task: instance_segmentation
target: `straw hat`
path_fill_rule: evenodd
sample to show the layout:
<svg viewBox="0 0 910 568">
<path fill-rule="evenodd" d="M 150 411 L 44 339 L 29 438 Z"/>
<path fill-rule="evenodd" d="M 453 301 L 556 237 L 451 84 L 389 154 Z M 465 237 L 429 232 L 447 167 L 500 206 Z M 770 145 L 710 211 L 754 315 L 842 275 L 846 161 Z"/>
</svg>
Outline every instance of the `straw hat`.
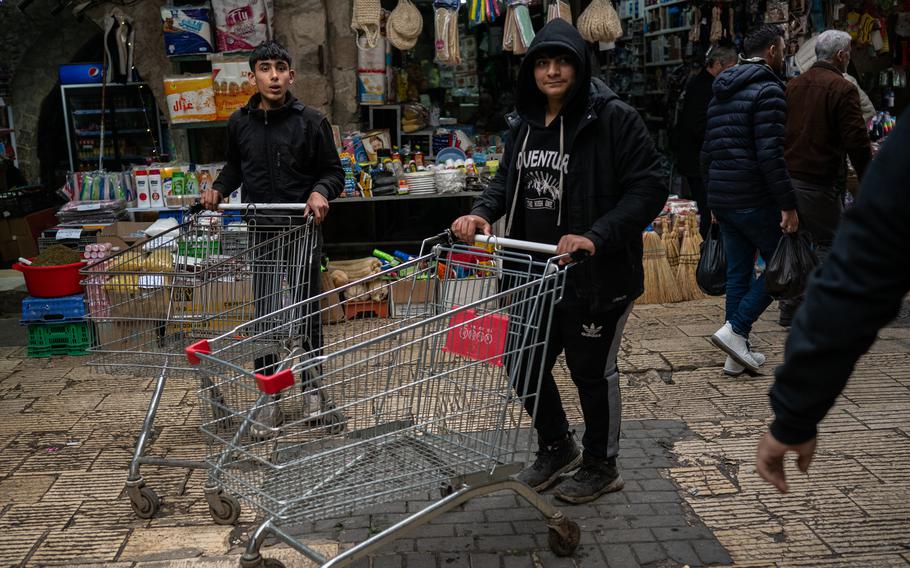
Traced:
<svg viewBox="0 0 910 568">
<path fill-rule="evenodd" d="M 408 50 L 414 48 L 423 28 L 423 21 L 419 10 L 412 4 L 411 0 L 399 0 L 398 4 L 389 16 L 386 26 L 386 30 L 389 41 L 396 48 L 400 50 Z"/>
</svg>

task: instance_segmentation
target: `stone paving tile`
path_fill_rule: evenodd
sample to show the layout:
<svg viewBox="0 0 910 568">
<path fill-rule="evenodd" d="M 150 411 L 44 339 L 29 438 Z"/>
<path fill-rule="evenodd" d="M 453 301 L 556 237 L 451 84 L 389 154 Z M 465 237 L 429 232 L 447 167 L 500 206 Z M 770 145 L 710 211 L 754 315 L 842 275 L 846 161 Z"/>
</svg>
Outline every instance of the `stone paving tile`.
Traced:
<svg viewBox="0 0 910 568">
<path fill-rule="evenodd" d="M 7 566 L 21 566 L 25 559 L 33 548 L 34 548 L 42 541 L 48 530 L 41 526 L 34 526 L 23 528 L 6 528 L 2 529 L 2 538 L 0 538 L 0 565 Z"/>
<path fill-rule="evenodd" d="M 57 476 L 52 474 L 41 475 L 37 474 L 28 475 L 24 474 L 16 474 L 0 480 L 0 504 L 33 504 L 39 502 L 56 480 Z"/>
<path fill-rule="evenodd" d="M 185 527 L 165 528 L 151 528 L 132 532 L 118 558 L 119 560 L 138 561 L 170 560 L 198 556 L 217 556 L 227 554 L 230 548 L 229 537 L 233 530 L 231 526 L 216 526 L 200 526 L 188 531 Z"/>
<path fill-rule="evenodd" d="M 130 531 L 126 529 L 103 530 L 95 529 L 69 529 L 50 532 L 41 544 L 26 562 L 26 566 L 68 565 L 73 563 L 73 559 L 79 559 L 80 563 L 114 561 Z"/>
</svg>

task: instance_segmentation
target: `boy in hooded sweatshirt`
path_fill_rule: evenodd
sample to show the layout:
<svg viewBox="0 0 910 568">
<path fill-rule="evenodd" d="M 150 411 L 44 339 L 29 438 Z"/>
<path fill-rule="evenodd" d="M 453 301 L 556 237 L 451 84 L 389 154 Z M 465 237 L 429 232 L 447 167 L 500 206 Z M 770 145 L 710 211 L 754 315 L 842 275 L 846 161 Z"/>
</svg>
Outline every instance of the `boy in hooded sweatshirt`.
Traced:
<svg viewBox="0 0 910 568">
<path fill-rule="evenodd" d="M 532 414 L 536 405 L 535 427 L 538 434 L 537 460 L 519 474 L 519 478 L 540 492 L 556 483 L 562 474 L 579 468 L 573 477 L 560 484 L 555 495 L 566 502 L 583 503 L 624 487 L 617 466 L 621 406 L 617 358 L 622 332 L 634 301 L 643 291 L 642 232 L 660 212 L 669 194 L 658 169 L 658 157 L 648 131 L 638 114 L 591 74 L 592 64 L 585 42 L 575 28 L 560 18 L 544 26 L 532 43 L 520 69 L 516 111 L 507 117 L 511 130 L 498 173 L 486 191 L 477 198 L 471 214 L 458 218 L 451 227 L 455 235 L 469 243 L 477 233 L 491 234 L 491 224 L 505 215 L 507 236 L 557 245 L 558 254 L 586 251 L 591 257 L 568 271 L 564 300 L 555 306 L 546 352 L 533 355 L 531 378 L 543 367 L 539 396 L 525 398 L 525 408 Z M 580 399 L 585 423 L 582 454 L 574 441 L 552 372 L 558 355 L 563 351 Z"/>
</svg>

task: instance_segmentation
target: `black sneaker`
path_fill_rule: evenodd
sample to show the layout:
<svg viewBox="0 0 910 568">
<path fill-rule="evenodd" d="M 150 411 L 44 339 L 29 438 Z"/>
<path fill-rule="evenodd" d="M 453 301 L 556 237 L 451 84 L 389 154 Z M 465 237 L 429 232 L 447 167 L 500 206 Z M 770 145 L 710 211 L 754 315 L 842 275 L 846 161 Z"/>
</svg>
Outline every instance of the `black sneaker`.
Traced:
<svg viewBox="0 0 910 568">
<path fill-rule="evenodd" d="M 562 483 L 555 492 L 555 496 L 559 499 L 572 504 L 577 504 L 590 502 L 607 493 L 621 490 L 625 484 L 621 477 L 616 462 L 616 458 L 610 458 L 604 459 L 585 456 L 582 465 L 572 478 Z"/>
<path fill-rule="evenodd" d="M 571 434 L 567 434 L 564 438 L 553 443 L 545 444 L 540 440 L 535 462 L 521 471 L 516 477 L 520 481 L 524 482 L 538 492 L 545 490 L 554 484 L 562 474 L 575 469 L 581 462 L 582 458 L 581 454 L 573 439 Z"/>
</svg>

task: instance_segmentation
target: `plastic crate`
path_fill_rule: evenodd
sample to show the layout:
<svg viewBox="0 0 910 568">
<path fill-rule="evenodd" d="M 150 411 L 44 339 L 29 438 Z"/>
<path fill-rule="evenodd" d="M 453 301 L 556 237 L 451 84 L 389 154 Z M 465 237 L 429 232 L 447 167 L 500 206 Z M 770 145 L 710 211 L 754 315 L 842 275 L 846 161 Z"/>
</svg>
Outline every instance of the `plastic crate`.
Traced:
<svg viewBox="0 0 910 568">
<path fill-rule="evenodd" d="M 211 256 L 220 254 L 221 250 L 220 242 L 216 240 L 207 240 L 185 241 L 181 240 L 178 244 L 178 255 L 184 257 L 207 258 Z"/>
<path fill-rule="evenodd" d="M 28 357 L 39 358 L 64 355 L 77 356 L 86 355 L 91 343 L 91 335 L 87 322 L 48 324 L 28 324 Z"/>
<path fill-rule="evenodd" d="M 22 300 L 22 323 L 56 323 L 80 321 L 84 318 L 86 311 L 85 307 L 84 294 L 53 298 L 39 298 L 28 296 Z"/>
</svg>

